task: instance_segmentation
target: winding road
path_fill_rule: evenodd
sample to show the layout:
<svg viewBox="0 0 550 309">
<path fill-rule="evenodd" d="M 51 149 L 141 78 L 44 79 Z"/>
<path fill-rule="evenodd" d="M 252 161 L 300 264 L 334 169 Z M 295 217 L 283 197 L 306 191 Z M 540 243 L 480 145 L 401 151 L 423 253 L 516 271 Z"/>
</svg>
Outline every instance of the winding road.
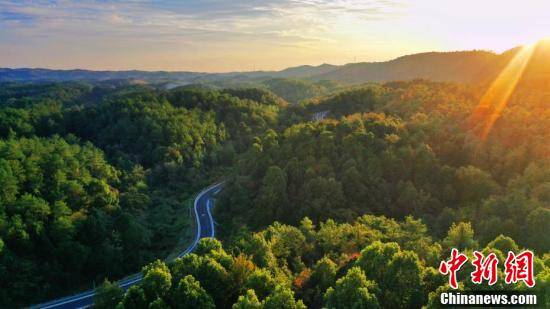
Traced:
<svg viewBox="0 0 550 309">
<path fill-rule="evenodd" d="M 211 208 L 213 205 L 213 196 L 219 192 L 222 188 L 223 182 L 212 185 L 205 189 L 198 194 L 194 201 L 194 211 L 196 226 L 195 238 L 188 248 L 179 254 L 178 257 L 182 257 L 195 249 L 198 243 L 201 238 L 213 238 L 215 235 L 214 221 L 211 212 Z M 84 308 L 89 307 L 93 304 L 93 300 L 95 293 L 94 289 L 85 292 L 71 296 L 65 297 L 41 304 L 30 306 L 31 309 L 61 309 Z M 120 287 L 126 290 L 133 285 L 140 282 L 142 278 L 142 274 L 135 274 L 117 282 Z"/>
</svg>

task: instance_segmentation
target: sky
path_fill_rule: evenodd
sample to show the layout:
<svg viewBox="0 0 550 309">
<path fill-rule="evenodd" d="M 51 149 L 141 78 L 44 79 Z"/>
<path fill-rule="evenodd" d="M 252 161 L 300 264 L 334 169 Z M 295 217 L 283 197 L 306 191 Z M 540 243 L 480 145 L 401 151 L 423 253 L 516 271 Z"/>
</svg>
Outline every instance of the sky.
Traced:
<svg viewBox="0 0 550 309">
<path fill-rule="evenodd" d="M 531 43 L 550 36 L 550 0 L 524 0 L 520 1 L 488 0 L 267 0 L 81 0 L 0 0 L 0 67 L 36 67 L 60 69 L 125 70 L 132 69 L 149 70 L 217 72 L 263 70 L 277 70 L 297 65 L 342 64 L 353 62 L 384 61 L 407 54 L 430 51 L 446 51 L 480 49 L 501 52 L 518 45 Z"/>
</svg>

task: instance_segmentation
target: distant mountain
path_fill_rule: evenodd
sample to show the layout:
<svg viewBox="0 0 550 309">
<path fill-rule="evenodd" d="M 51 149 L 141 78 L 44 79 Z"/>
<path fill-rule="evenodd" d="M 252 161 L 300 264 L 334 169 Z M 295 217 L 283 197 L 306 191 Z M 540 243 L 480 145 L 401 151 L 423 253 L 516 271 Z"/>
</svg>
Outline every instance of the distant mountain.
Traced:
<svg viewBox="0 0 550 309">
<path fill-rule="evenodd" d="M 339 67 L 337 66 L 324 64 L 319 66 L 313 66 L 307 65 L 289 68 L 279 71 L 264 71 L 242 72 L 218 73 L 182 72 L 150 71 L 140 71 L 136 70 L 124 71 L 102 71 L 82 70 L 78 69 L 72 70 L 59 70 L 36 68 L 20 68 L 16 69 L 4 68 L 0 68 L 0 82 L 5 81 L 73 81 L 77 80 L 84 81 L 97 81 L 129 79 L 138 80 L 143 80 L 151 82 L 179 82 L 179 84 L 183 84 L 230 80 L 240 80 L 244 82 L 260 79 L 283 78 L 307 78 L 312 76 L 327 73 Z"/>
<path fill-rule="evenodd" d="M 463 82 L 468 83 L 482 83 L 492 81 L 505 67 L 522 47 L 517 47 L 499 54 L 486 51 L 431 52 L 403 56 L 387 62 L 357 63 L 344 65 L 328 72 L 310 77 L 314 80 L 335 80 L 345 83 L 354 84 L 368 82 L 379 82 L 401 80 L 408 80 L 421 78 L 436 81 Z M 522 80 L 538 81 L 538 83 L 550 81 L 550 40 L 545 40 L 537 43 L 528 66 L 525 71 Z"/>
<path fill-rule="evenodd" d="M 334 80 L 349 83 L 376 82 L 399 80 L 407 80 L 419 78 L 441 81 L 454 81 L 465 82 L 476 81 L 484 76 L 483 72 L 492 71 L 487 69 L 493 68 L 498 61 L 499 55 L 491 52 L 483 51 L 463 51 L 461 52 L 435 52 L 423 53 L 400 57 L 390 61 L 384 62 L 358 63 L 348 64 L 331 71 L 321 74 L 313 76 L 312 79 L 323 80 L 321 79 Z"/>
<path fill-rule="evenodd" d="M 339 68 L 339 66 L 327 64 L 321 64 L 323 65 L 316 66 L 306 65 L 288 68 L 281 71 L 275 72 L 275 76 L 283 78 L 287 77 L 296 78 L 306 78 L 331 72 Z"/>
<path fill-rule="evenodd" d="M 152 72 L 134 70 L 128 71 L 97 71 L 74 69 L 76 70 L 60 70 L 42 69 L 22 68 L 16 69 L 0 68 L 0 81 L 73 81 L 77 80 L 86 81 L 97 81 L 130 79 L 133 80 L 159 81 L 164 80 L 191 80 L 207 75 L 206 73 L 186 72 L 166 72 L 162 71 Z"/>
<path fill-rule="evenodd" d="M 349 84 L 417 79 L 419 78 L 437 81 L 472 82 L 484 82 L 492 80 L 496 74 L 502 70 L 520 48 L 515 48 L 500 54 L 487 51 L 430 52 L 404 56 L 385 62 L 352 63 L 340 66 L 327 64 L 316 66 L 306 65 L 288 68 L 280 71 L 263 71 L 220 73 L 179 72 L 115 71 L 65 70 L 33 69 L 0 69 L 0 81 L 67 81 L 71 80 L 96 81 L 118 80 L 127 79 L 167 85 L 171 87 L 189 84 L 216 83 L 228 85 L 260 82 L 275 78 L 307 79 L 313 81 L 332 80 Z M 544 60 L 543 69 L 548 66 L 550 55 L 550 43 L 541 40 L 535 52 L 537 61 Z M 533 69 L 534 74 L 542 74 L 540 69 Z"/>
</svg>

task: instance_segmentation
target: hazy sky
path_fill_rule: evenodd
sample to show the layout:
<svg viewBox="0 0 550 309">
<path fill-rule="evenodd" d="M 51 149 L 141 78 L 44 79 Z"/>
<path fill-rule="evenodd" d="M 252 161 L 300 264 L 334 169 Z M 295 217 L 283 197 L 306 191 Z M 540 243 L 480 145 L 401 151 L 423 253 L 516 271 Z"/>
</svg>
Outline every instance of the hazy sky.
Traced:
<svg viewBox="0 0 550 309">
<path fill-rule="evenodd" d="M 315 65 L 325 63 L 341 64 L 350 62 L 387 60 L 405 54 L 437 50 L 491 49 L 500 52 L 514 46 L 550 36 L 550 0 L 463 0 L 459 1 L 437 0 L 400 1 L 396 0 L 245 0 L 94 0 L 71 1 L 63 0 L 0 0 L 0 67 L 36 67 L 59 68 L 168 70 L 213 71 L 248 71 L 254 69 L 269 70 L 304 64 Z"/>
</svg>

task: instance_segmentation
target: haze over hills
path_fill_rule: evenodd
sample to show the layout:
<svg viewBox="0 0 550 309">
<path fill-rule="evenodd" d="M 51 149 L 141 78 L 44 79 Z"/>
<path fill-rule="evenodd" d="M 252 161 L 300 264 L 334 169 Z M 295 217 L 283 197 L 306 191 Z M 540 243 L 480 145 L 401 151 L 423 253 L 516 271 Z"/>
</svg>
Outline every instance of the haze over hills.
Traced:
<svg viewBox="0 0 550 309">
<path fill-rule="evenodd" d="M 84 81 L 137 80 L 152 83 L 173 83 L 180 85 L 197 83 L 220 82 L 230 80 L 234 82 L 251 82 L 264 80 L 272 78 L 293 78 L 306 79 L 314 81 L 327 80 L 333 80 L 348 84 L 355 84 L 367 82 L 379 82 L 399 80 L 408 80 L 421 78 L 437 81 L 449 81 L 471 83 L 490 81 L 506 65 L 520 48 L 516 47 L 500 54 L 488 51 L 481 51 L 431 52 L 408 55 L 384 62 L 374 62 L 352 63 L 344 65 L 336 65 L 324 64 L 317 66 L 306 65 L 288 68 L 280 71 L 262 71 L 219 73 L 148 71 L 107 71 L 71 70 L 34 69 L 24 68 L 14 69 L 0 68 L 0 81 L 70 81 L 79 80 Z M 550 59 L 549 41 L 540 41 L 535 53 L 537 59 Z M 546 72 L 543 67 L 536 73 Z"/>
<path fill-rule="evenodd" d="M 345 65 L 326 73 L 315 76 L 318 79 L 327 79 L 336 80 L 348 83 L 375 82 L 379 82 L 395 80 L 407 80 L 419 78 L 442 81 L 473 82 L 483 78 L 488 73 L 492 72 L 496 65 L 500 63 L 500 59 L 506 55 L 499 55 L 486 51 L 462 51 L 458 52 L 430 52 L 403 56 L 387 62 L 354 63 Z"/>
</svg>

